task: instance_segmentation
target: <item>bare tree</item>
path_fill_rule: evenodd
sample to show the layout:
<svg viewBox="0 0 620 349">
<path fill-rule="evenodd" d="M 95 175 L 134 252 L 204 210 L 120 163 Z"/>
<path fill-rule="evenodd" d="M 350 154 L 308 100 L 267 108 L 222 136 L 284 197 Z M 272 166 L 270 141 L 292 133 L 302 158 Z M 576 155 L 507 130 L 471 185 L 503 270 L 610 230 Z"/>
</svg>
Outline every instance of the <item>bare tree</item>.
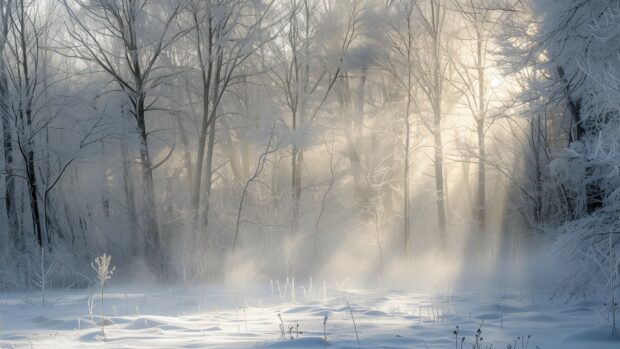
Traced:
<svg viewBox="0 0 620 349">
<path fill-rule="evenodd" d="M 13 156 L 13 146 L 14 144 L 13 127 L 10 121 L 11 119 L 8 100 L 9 99 L 8 82 L 6 67 L 5 49 L 8 43 L 9 26 L 12 3 L 12 0 L 0 0 L 0 117 L 2 125 L 4 166 L 2 175 L 4 176 L 4 199 L 8 225 L 7 233 L 7 238 L 13 241 L 15 245 L 19 244 L 18 232 L 20 231 L 18 216 L 16 197 L 15 174 Z"/>
<path fill-rule="evenodd" d="M 49 28 L 49 18 L 43 15 L 39 5 L 34 1 L 19 0 L 14 2 L 2 2 L 7 8 L 7 22 L 3 24 L 9 28 L 3 28 L 10 38 L 7 42 L 9 49 L 6 54 L 3 69 L 8 78 L 4 81 L 5 91 L 10 97 L 4 100 L 7 104 L 7 109 L 3 116 L 5 140 L 5 158 L 7 169 L 8 190 L 13 192 L 6 197 L 11 201 L 14 197 L 14 178 L 24 179 L 27 187 L 27 195 L 32 227 L 36 243 L 42 249 L 45 237 L 42 225 L 40 183 L 37 166 L 38 154 L 46 145 L 39 143 L 46 140 L 41 137 L 53 118 L 42 105 L 50 102 L 44 98 L 46 87 L 43 82 L 45 73 L 42 61 L 44 53 L 42 48 Z M 18 218 L 11 202 L 8 206 L 11 210 L 10 222 Z M 13 159 L 13 144 L 21 161 L 19 166 Z"/>
<path fill-rule="evenodd" d="M 276 137 L 275 130 L 278 121 L 274 121 L 269 134 L 269 138 L 265 147 L 264 151 L 260 154 L 254 171 L 244 185 L 238 207 L 236 219 L 235 230 L 232 247 L 232 253 L 236 249 L 240 228 L 243 222 L 242 217 L 245 201 L 248 194 L 250 185 L 254 183 L 259 177 L 262 174 L 269 155 L 277 151 L 279 146 L 279 139 L 273 139 Z"/>
<path fill-rule="evenodd" d="M 315 257 L 320 257 L 319 250 L 323 238 L 321 228 L 322 220 L 328 208 L 328 196 L 332 193 L 339 175 L 336 168 L 342 158 L 334 159 L 335 137 L 332 135 L 330 142 L 326 142 L 328 138 L 324 137 L 324 142 L 325 150 L 329 159 L 329 180 L 326 188 L 321 195 L 320 208 L 315 221 L 314 228 L 314 251 Z"/>
<path fill-rule="evenodd" d="M 275 55 L 275 63 L 270 76 L 275 85 L 282 93 L 282 103 L 291 115 L 290 131 L 293 136 L 291 142 L 291 230 L 294 234 L 299 232 L 300 211 L 302 191 L 302 172 L 304 161 L 304 153 L 303 146 L 296 137 L 300 131 L 306 129 L 315 118 L 325 103 L 336 82 L 341 76 L 343 59 L 352 43 L 358 35 L 362 7 L 359 1 L 352 0 L 345 3 L 346 15 L 342 26 L 336 33 L 341 40 L 335 47 L 337 63 L 335 65 L 326 63 L 322 66 L 317 66 L 316 62 L 322 59 L 317 57 L 320 52 L 322 43 L 317 35 L 320 14 L 330 10 L 329 4 L 313 0 L 290 0 L 283 4 L 286 19 L 281 30 L 280 40 L 276 40 L 271 48 Z"/>
<path fill-rule="evenodd" d="M 404 198 L 403 203 L 403 246 L 405 255 L 409 255 L 411 226 L 410 225 L 410 161 L 413 144 L 412 135 L 412 113 L 421 113 L 417 103 L 416 91 L 418 83 L 419 62 L 414 51 L 418 49 L 416 41 L 421 32 L 418 27 L 416 10 L 417 2 L 408 0 L 397 0 L 392 2 L 387 9 L 386 22 L 387 30 L 381 40 L 387 43 L 386 55 L 375 62 L 377 66 L 388 73 L 405 93 L 404 128 L 405 135 L 404 156 L 403 185 Z M 376 203 L 373 203 L 373 210 L 376 210 Z"/>
<path fill-rule="evenodd" d="M 446 223 L 446 191 L 444 181 L 444 161 L 442 135 L 442 120 L 443 116 L 444 93 L 448 63 L 445 56 L 445 32 L 447 9 L 442 0 L 429 0 L 423 3 L 416 3 L 416 7 L 425 35 L 421 45 L 415 51 L 420 68 L 419 75 L 421 89 L 431 108 L 433 118 L 431 123 L 426 124 L 433 136 L 434 142 L 434 159 L 437 213 L 439 233 L 441 239 L 445 244 Z"/>
<path fill-rule="evenodd" d="M 212 181 L 217 119 L 221 112 L 220 104 L 232 86 L 242 81 L 245 75 L 240 69 L 249 58 L 261 47 L 272 38 L 267 31 L 269 24 L 267 20 L 272 18 L 275 0 L 270 1 L 257 7 L 255 2 L 244 0 L 209 0 L 209 1 L 191 1 L 193 40 L 197 57 L 201 84 L 202 115 L 198 131 L 198 147 L 193 175 L 192 207 L 194 211 L 194 224 L 193 229 L 196 235 L 200 221 L 207 229 L 209 214 L 209 203 Z M 202 239 L 206 237 L 195 235 Z M 201 200 L 204 204 L 201 209 Z"/>
<path fill-rule="evenodd" d="M 130 103 L 132 108 L 130 112 L 136 122 L 139 143 L 143 193 L 143 208 L 142 213 L 144 217 L 143 234 L 145 241 L 145 256 L 154 272 L 161 277 L 164 273 L 166 264 L 161 250 L 153 178 L 154 167 L 149 149 L 147 118 L 150 112 L 154 110 L 157 99 L 153 92 L 172 74 L 159 64 L 161 53 L 166 50 L 179 38 L 187 33 L 187 29 L 178 28 L 177 18 L 183 8 L 180 2 L 144 0 L 101 0 L 83 1 L 62 0 L 68 17 L 67 31 L 72 41 L 66 43 L 66 55 L 79 58 L 96 66 L 105 72 L 117 85 Z"/>
<path fill-rule="evenodd" d="M 505 11 L 510 10 L 509 6 L 504 8 L 499 5 L 508 6 L 495 0 L 454 0 L 455 9 L 464 20 L 464 37 L 459 37 L 460 41 L 465 43 L 465 49 L 474 52 L 473 61 L 467 61 L 457 56 L 468 57 L 461 52 L 457 52 L 449 58 L 456 67 L 456 72 L 460 80 L 458 86 L 474 119 L 477 138 L 477 189 L 475 215 L 478 225 L 479 233 L 483 234 L 487 230 L 486 191 L 486 171 L 485 167 L 487 160 L 485 143 L 487 131 L 493 122 L 493 116 L 489 114 L 490 103 L 497 97 L 493 92 L 493 86 L 489 86 L 491 62 L 489 45 Z"/>
</svg>

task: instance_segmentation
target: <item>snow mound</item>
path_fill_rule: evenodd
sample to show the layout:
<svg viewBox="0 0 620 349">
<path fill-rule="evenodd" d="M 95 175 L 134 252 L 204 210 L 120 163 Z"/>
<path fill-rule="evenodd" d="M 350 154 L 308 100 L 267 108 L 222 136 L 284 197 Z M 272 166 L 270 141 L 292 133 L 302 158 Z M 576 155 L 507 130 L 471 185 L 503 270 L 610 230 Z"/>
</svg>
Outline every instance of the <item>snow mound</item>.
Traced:
<svg viewBox="0 0 620 349">
<path fill-rule="evenodd" d="M 270 343 L 264 346 L 266 348 L 324 348 L 325 344 L 329 345 L 329 340 L 326 344 L 323 339 L 319 337 L 308 337 L 292 340 L 287 340 L 276 342 Z"/>
<path fill-rule="evenodd" d="M 125 329 L 138 330 L 148 329 L 157 327 L 161 327 L 164 323 L 153 319 L 151 318 L 147 318 L 143 317 L 135 320 L 129 325 L 125 327 Z"/>
</svg>

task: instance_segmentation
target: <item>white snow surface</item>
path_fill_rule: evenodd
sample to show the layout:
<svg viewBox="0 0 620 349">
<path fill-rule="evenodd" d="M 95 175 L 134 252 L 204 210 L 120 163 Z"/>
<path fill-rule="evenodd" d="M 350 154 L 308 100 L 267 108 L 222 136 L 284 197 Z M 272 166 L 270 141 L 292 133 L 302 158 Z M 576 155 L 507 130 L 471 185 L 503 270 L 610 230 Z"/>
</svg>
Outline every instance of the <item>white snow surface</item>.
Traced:
<svg viewBox="0 0 620 349">
<path fill-rule="evenodd" d="M 480 348 L 504 348 L 517 342 L 516 348 L 546 349 L 587 348 L 605 349 L 620 348 L 620 340 L 611 339 L 606 310 L 601 302 L 596 300 L 551 301 L 548 293 L 488 289 L 481 292 L 435 292 L 428 290 L 409 291 L 380 289 L 348 290 L 312 287 L 309 281 L 303 286 L 298 282 L 293 295 L 283 281 L 279 292 L 275 281 L 272 292 L 271 284 L 242 289 L 220 285 L 196 289 L 174 288 L 143 289 L 116 286 L 105 292 L 104 309 L 109 325 L 105 327 L 105 338 L 101 336 L 98 293 L 94 291 L 93 316 L 89 315 L 88 292 L 84 290 L 55 291 L 46 293 L 47 307 L 41 307 L 41 295 L 36 293 L 0 293 L 0 348 L 334 348 L 461 348 L 461 340 L 465 337 L 462 348 L 471 348 L 475 341 L 475 331 L 481 326 L 483 340 Z M 354 316 L 360 342 L 358 346 L 348 303 Z M 279 313 L 285 326 L 285 338 L 281 337 Z M 325 314 L 328 318 L 324 342 L 323 323 Z M 457 337 L 452 333 L 459 326 Z"/>
</svg>

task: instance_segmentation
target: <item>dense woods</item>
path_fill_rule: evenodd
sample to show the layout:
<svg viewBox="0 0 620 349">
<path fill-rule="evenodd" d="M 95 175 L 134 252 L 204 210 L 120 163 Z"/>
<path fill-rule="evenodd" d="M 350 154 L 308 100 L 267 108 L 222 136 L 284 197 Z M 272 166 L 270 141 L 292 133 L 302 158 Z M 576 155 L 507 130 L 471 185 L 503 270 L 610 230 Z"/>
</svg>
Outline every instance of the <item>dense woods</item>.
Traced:
<svg viewBox="0 0 620 349">
<path fill-rule="evenodd" d="M 225 278 L 231 270 L 263 278 L 338 274 L 366 280 L 387 280 L 410 265 L 423 265 L 428 258 L 445 258 L 452 264 L 475 266 L 477 271 L 513 271 L 541 256 L 557 267 L 567 295 L 617 290 L 620 261 L 620 178 L 618 174 L 620 131 L 620 3 L 607 0 L 0 0 L 0 107 L 2 134 L 0 169 L 0 289 L 31 289 L 42 279 L 51 287 L 84 286 L 95 255 L 112 254 L 119 278 L 138 275 L 146 279 L 191 285 Z"/>
</svg>

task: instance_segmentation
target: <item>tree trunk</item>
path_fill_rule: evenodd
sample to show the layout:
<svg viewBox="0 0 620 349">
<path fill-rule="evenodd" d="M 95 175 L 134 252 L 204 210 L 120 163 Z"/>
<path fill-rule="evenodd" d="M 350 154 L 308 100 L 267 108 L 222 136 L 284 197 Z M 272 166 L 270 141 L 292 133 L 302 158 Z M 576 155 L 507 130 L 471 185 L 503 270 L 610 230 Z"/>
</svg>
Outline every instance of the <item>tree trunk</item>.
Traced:
<svg viewBox="0 0 620 349">
<path fill-rule="evenodd" d="M 301 190 L 301 167 L 303 163 L 303 150 L 298 147 L 297 145 L 293 145 L 292 154 L 292 179 L 291 177 L 292 185 L 292 216 L 291 229 L 294 234 L 298 233 L 299 227 L 300 210 Z"/>
<path fill-rule="evenodd" d="M 353 119 L 352 126 L 352 156 L 351 155 L 353 177 L 354 181 L 354 196 L 357 204 L 363 207 L 368 206 L 370 186 L 359 178 L 363 172 L 362 156 L 365 152 L 363 141 L 362 139 L 363 135 L 365 96 L 366 74 L 366 68 L 362 69 L 359 85 L 357 87 L 352 118 Z"/>
<path fill-rule="evenodd" d="M 297 144 L 293 144 L 291 154 L 291 234 L 297 234 L 299 229 L 299 216 L 300 210 L 301 188 L 301 182 L 300 167 L 301 163 L 300 158 L 302 153 Z M 292 116 L 292 131 L 295 132 L 298 128 L 298 117 L 297 112 L 293 109 Z"/>
<path fill-rule="evenodd" d="M 125 197 L 125 201 L 128 213 L 128 221 L 130 241 L 130 256 L 138 256 L 138 241 L 137 237 L 139 226 L 137 222 L 137 216 L 134 187 L 132 165 L 132 158 L 128 143 L 126 139 L 128 135 L 124 134 L 121 144 L 122 169 L 123 171 L 123 186 Z M 126 116 L 125 106 L 121 105 L 121 115 L 123 126 L 123 131 L 125 132 Z"/>
<path fill-rule="evenodd" d="M 434 159 L 436 190 L 436 195 L 438 219 L 438 225 L 441 242 L 445 244 L 446 223 L 445 200 L 443 165 L 443 157 L 442 134 L 441 126 L 442 114 L 442 105 L 443 87 L 441 67 L 442 63 L 440 49 L 440 43 L 439 32 L 434 32 L 434 41 L 433 52 L 435 61 L 433 75 L 433 97 L 434 127 L 433 131 L 434 139 Z"/>
<path fill-rule="evenodd" d="M 194 179 L 192 195 L 192 204 L 194 219 L 193 227 L 194 233 L 197 236 L 200 208 L 200 200 L 202 189 L 202 177 L 206 143 L 206 139 L 209 129 L 207 120 L 209 115 L 205 112 L 203 115 L 203 126 L 199 135 L 197 156 L 195 164 Z"/>
<path fill-rule="evenodd" d="M 405 145 L 404 168 L 403 179 L 404 177 L 404 187 L 403 216 L 403 236 L 404 238 L 403 245 L 405 256 L 409 257 L 410 224 L 410 214 L 409 210 L 410 204 L 409 175 L 410 165 L 409 161 L 410 157 L 410 144 L 411 132 L 410 117 L 412 97 L 411 94 L 411 74 L 409 73 L 408 83 L 407 100 L 405 119 Z"/>
<path fill-rule="evenodd" d="M 16 10 L 15 24 L 21 27 L 17 35 L 14 53 L 21 70 L 18 77 L 25 88 L 20 92 L 24 94 L 19 96 L 20 100 L 19 107 L 18 116 L 20 123 L 18 134 L 18 140 L 21 153 L 24 161 L 28 191 L 29 204 L 31 213 L 32 224 L 36 242 L 40 248 L 43 248 L 43 232 L 42 232 L 36 172 L 34 154 L 34 146 L 35 138 L 33 134 L 33 113 L 32 106 L 35 96 L 33 96 L 35 88 L 31 74 L 30 62 L 31 64 L 29 45 L 26 35 L 26 18 L 24 4 L 23 1 Z M 36 65 L 37 61 L 35 59 L 34 64 L 34 71 L 36 72 Z"/>
<path fill-rule="evenodd" d="M 202 237 L 202 242 L 207 243 L 209 238 L 206 233 L 208 229 L 210 204 L 210 198 L 212 186 L 213 164 L 218 106 L 221 98 L 220 84 L 223 64 L 223 47 L 217 47 L 214 77 L 211 96 L 209 93 L 210 89 L 213 64 L 211 58 L 212 46 L 211 25 L 209 21 L 209 66 L 205 76 L 205 69 L 203 64 L 202 70 L 203 76 L 203 128 L 200 135 L 200 141 L 198 159 L 196 166 L 195 180 L 196 184 L 195 190 L 194 207 L 196 210 L 194 224 L 194 229 L 197 239 Z M 205 171 L 205 185 L 204 208 L 200 209 L 201 177 L 205 147 L 206 130 L 208 133 L 208 144 L 206 144 L 206 149 L 207 155 Z M 202 236 L 198 234 L 198 226 L 201 220 L 202 216 L 203 228 L 204 232 Z M 212 102 L 211 108 L 209 112 L 209 98 Z M 208 125 L 208 130 L 204 128 Z M 202 56 L 200 56 L 201 61 L 202 63 Z M 205 246 L 197 245 L 204 248 Z M 205 122 L 205 118 L 209 116 Z"/>
<path fill-rule="evenodd" d="M 25 157 L 26 173 L 32 221 L 35 236 L 39 247 L 43 249 L 43 240 L 44 238 L 42 229 L 39 202 L 39 192 L 38 188 L 33 146 L 34 148 L 34 139 L 28 139 L 26 146 L 26 155 Z M 27 94 L 25 105 L 26 127 L 27 129 L 26 134 L 29 138 L 32 127 L 33 118 L 31 106 L 33 96 Z M 24 60 L 22 64 L 23 68 L 26 85 L 30 84 L 30 79 L 28 71 L 27 59 L 24 54 Z M 22 38 L 22 49 L 25 54 L 26 51 L 25 42 Z"/>
<path fill-rule="evenodd" d="M 297 95 L 300 105 L 299 109 L 293 112 L 293 131 L 295 131 L 303 126 L 305 116 L 307 112 L 308 106 L 310 64 L 308 60 L 309 55 L 309 44 L 308 40 L 310 36 L 310 9 L 307 0 L 303 4 L 304 8 L 305 24 L 304 37 L 306 41 L 304 44 L 304 62 L 301 71 L 301 94 Z M 302 183 L 303 149 L 294 143 L 292 151 L 292 216 L 291 229 L 293 234 L 299 233 L 300 207 L 301 203 Z"/>
<path fill-rule="evenodd" d="M 142 172 L 143 188 L 143 206 L 144 226 L 145 256 L 147 261 L 155 273 L 161 277 L 165 274 L 165 263 L 161 249 L 154 190 L 152 161 L 149 153 L 144 111 L 144 101 L 142 95 L 137 102 L 137 108 L 136 112 L 138 128 L 140 151 L 140 160 Z"/>
<path fill-rule="evenodd" d="M 26 158 L 26 173 L 29 197 L 29 201 L 34 232 L 37 243 L 40 248 L 43 248 L 43 237 L 41 225 L 39 204 L 38 199 L 38 193 L 36 176 L 34 164 L 34 153 L 32 150 L 28 150 Z"/>
<path fill-rule="evenodd" d="M 13 128 L 9 119 L 8 94 L 7 77 L 4 62 L 0 61 L 0 115 L 3 132 L 3 144 L 4 166 L 6 173 L 4 177 L 4 191 L 5 207 L 8 225 L 8 235 L 10 240 L 17 248 L 20 244 L 21 240 L 18 234 L 19 230 L 18 214 L 16 209 L 15 180 L 13 157 Z M 6 30 L 2 27 L 3 31 L 0 38 L 0 60 L 2 60 L 4 48 L 4 44 L 6 35 Z"/>
<path fill-rule="evenodd" d="M 201 128 L 199 133 L 197 158 L 196 159 L 194 175 L 194 187 L 192 193 L 192 207 L 194 211 L 193 228 L 194 237 L 196 240 L 199 236 L 198 231 L 198 227 L 201 212 L 200 207 L 202 187 L 202 178 L 207 135 L 209 132 L 209 125 L 215 123 L 214 113 L 210 113 L 210 98 L 213 63 L 212 57 L 213 53 L 213 38 L 212 19 L 208 18 L 208 30 L 207 37 L 208 41 L 207 45 L 208 51 L 208 63 L 205 64 L 201 49 L 202 42 L 198 19 L 194 13 L 194 20 L 196 27 L 197 38 L 196 48 L 200 62 L 203 94 L 203 111 Z M 216 76 L 217 82 L 220 76 Z"/>
<path fill-rule="evenodd" d="M 297 144 L 293 144 L 292 150 L 291 163 L 291 232 L 295 234 L 299 233 L 300 205 L 301 203 L 301 171 L 303 163 L 303 150 Z M 296 111 L 293 111 L 292 116 L 292 130 L 294 132 L 300 128 L 302 122 L 301 118 L 301 114 Z"/>
<path fill-rule="evenodd" d="M 202 211 L 203 225 L 205 232 L 208 227 L 211 189 L 212 187 L 213 158 L 215 141 L 218 106 L 221 97 L 220 84 L 221 75 L 223 63 L 223 52 L 221 47 L 218 47 L 217 52 L 216 70 L 214 75 L 213 92 L 211 96 L 212 104 L 213 104 L 209 115 L 208 128 L 209 135 L 207 147 L 207 155 L 205 173 L 205 187 L 204 208 Z M 196 188 L 196 190 L 201 190 L 201 188 Z M 195 217 L 199 218 L 200 214 Z M 204 93 L 208 93 L 207 89 Z M 205 243 L 207 239 L 205 235 Z M 200 203 L 198 200 L 198 206 Z"/>
<path fill-rule="evenodd" d="M 208 225 L 209 216 L 210 200 L 211 191 L 212 187 L 213 165 L 214 150 L 216 130 L 216 118 L 214 113 L 212 120 L 209 126 L 209 135 L 207 153 L 207 158 L 205 172 L 205 190 L 204 205 L 203 216 L 204 228 L 207 229 Z"/>
<path fill-rule="evenodd" d="M 482 40 L 478 34 L 477 47 L 478 65 L 477 69 L 478 75 L 478 87 L 479 91 L 478 106 L 477 134 L 478 138 L 478 156 L 479 160 L 478 169 L 478 184 L 477 207 L 477 217 L 479 232 L 481 235 L 485 233 L 486 227 L 486 194 L 485 171 L 486 154 L 485 147 L 485 130 L 484 132 L 486 114 L 485 85 L 485 69 L 483 63 L 483 53 Z"/>
<path fill-rule="evenodd" d="M 477 127 L 478 143 L 478 177 L 477 210 L 477 217 L 479 232 L 482 235 L 486 232 L 486 176 L 485 169 L 486 155 L 485 146 L 484 123 L 479 122 Z"/>
<path fill-rule="evenodd" d="M 394 184 L 400 181 L 400 175 L 396 169 L 397 168 L 395 158 L 397 151 L 395 142 L 390 140 L 383 145 L 383 153 L 385 164 L 385 168 L 387 169 L 385 182 L 382 186 L 382 188 L 384 199 L 384 215 L 388 220 L 396 215 L 396 198 L 397 194 L 394 189 L 396 187 Z M 388 89 L 388 84 L 383 77 L 381 82 L 382 100 L 382 104 L 385 106 L 392 102 L 392 99 Z"/>
</svg>

